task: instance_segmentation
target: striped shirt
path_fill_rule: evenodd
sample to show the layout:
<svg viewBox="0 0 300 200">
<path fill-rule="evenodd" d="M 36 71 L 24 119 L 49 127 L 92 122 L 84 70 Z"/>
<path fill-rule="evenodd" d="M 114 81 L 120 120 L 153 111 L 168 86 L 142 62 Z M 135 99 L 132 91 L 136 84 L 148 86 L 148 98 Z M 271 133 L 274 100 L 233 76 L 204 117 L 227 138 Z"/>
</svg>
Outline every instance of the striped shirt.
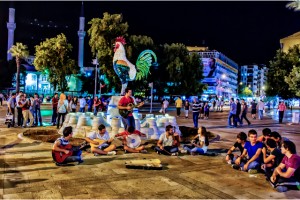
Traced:
<svg viewBox="0 0 300 200">
<path fill-rule="evenodd" d="M 201 107 L 199 102 L 193 102 L 192 107 L 192 112 L 199 112 Z"/>
</svg>

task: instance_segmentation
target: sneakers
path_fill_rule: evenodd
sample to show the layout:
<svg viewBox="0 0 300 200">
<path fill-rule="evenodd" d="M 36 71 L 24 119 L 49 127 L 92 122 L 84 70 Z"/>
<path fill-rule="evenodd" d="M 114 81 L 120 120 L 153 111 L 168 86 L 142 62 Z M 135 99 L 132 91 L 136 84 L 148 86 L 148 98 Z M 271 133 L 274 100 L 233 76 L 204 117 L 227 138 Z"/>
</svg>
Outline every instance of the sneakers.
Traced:
<svg viewBox="0 0 300 200">
<path fill-rule="evenodd" d="M 23 140 L 24 138 L 23 139 L 23 134 L 21 133 L 19 134 L 18 135 L 18 139 Z"/>
<path fill-rule="evenodd" d="M 84 160 L 79 160 L 78 163 L 78 165 L 84 162 Z"/>
<path fill-rule="evenodd" d="M 258 172 L 258 170 L 256 169 L 249 169 L 248 172 L 250 174 L 257 174 Z"/>
<path fill-rule="evenodd" d="M 144 149 L 139 152 L 141 153 L 148 153 L 148 151 Z"/>
<path fill-rule="evenodd" d="M 178 152 L 174 152 L 176 153 L 172 153 L 171 156 L 178 156 Z"/>
<path fill-rule="evenodd" d="M 227 163 L 229 164 L 233 164 L 232 161 L 233 160 L 228 160 Z"/>
<path fill-rule="evenodd" d="M 111 151 L 106 154 L 108 155 L 116 155 L 116 151 Z"/>
<path fill-rule="evenodd" d="M 187 152 L 187 150 L 186 149 L 182 149 L 180 152 L 184 154 L 188 153 Z"/>
<path fill-rule="evenodd" d="M 95 153 L 94 152 L 94 156 L 99 156 L 101 154 Z"/>
<path fill-rule="evenodd" d="M 276 191 L 281 192 L 285 192 L 289 189 L 285 186 L 278 186 L 274 189 L 276 189 Z"/>
<path fill-rule="evenodd" d="M 158 151 L 155 152 L 160 155 L 161 153 Z"/>
<path fill-rule="evenodd" d="M 233 169 L 240 170 L 240 166 L 236 164 L 232 164 L 231 166 Z"/>
</svg>

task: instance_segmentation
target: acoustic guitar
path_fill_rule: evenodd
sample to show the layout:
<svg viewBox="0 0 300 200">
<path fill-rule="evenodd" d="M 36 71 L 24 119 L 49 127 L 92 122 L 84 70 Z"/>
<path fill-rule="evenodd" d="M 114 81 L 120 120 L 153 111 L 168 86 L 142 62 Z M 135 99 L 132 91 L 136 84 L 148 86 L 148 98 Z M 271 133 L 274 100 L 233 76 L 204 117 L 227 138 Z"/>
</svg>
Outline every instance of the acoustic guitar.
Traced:
<svg viewBox="0 0 300 200">
<path fill-rule="evenodd" d="M 132 108 L 130 110 L 124 109 L 119 109 L 119 113 L 123 118 L 127 118 L 127 117 L 129 114 L 130 113 L 134 110 L 132 109 L 141 106 L 139 105 L 145 103 L 143 102 L 140 103 L 135 105 L 132 103 L 127 104 L 127 106 L 129 106 Z"/>
<path fill-rule="evenodd" d="M 63 152 L 52 150 L 52 156 L 54 160 L 55 161 L 59 163 L 63 163 L 66 158 L 73 155 L 73 150 L 75 151 L 80 150 L 87 146 L 87 144 L 85 141 L 84 143 L 79 146 L 80 147 L 76 146 L 73 146 L 70 144 L 64 146 L 62 145 L 57 146 L 62 149 L 69 150 L 69 152 L 70 153 L 66 154 Z"/>
<path fill-rule="evenodd" d="M 59 148 L 67 150 L 69 150 L 69 152 L 70 153 L 66 154 L 63 152 L 52 150 L 52 154 L 53 158 L 56 162 L 60 163 L 64 162 L 64 161 L 67 157 L 72 156 L 73 153 L 72 146 L 73 145 L 69 144 L 64 146 L 62 145 L 60 145 Z"/>
<path fill-rule="evenodd" d="M 97 148 L 102 145 L 102 144 L 107 142 L 108 141 L 101 139 L 99 139 L 95 138 L 97 139 L 92 140 L 99 143 L 96 145 L 92 143 L 90 143 L 90 146 L 96 148 Z"/>
</svg>

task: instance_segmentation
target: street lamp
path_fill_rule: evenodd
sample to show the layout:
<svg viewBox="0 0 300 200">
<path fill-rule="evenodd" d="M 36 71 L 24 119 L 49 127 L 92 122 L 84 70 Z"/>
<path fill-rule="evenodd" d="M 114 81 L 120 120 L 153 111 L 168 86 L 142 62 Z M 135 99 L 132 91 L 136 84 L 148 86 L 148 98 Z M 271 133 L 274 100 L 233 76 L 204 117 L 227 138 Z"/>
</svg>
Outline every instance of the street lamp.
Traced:
<svg viewBox="0 0 300 200">
<path fill-rule="evenodd" d="M 97 89 L 96 91 L 97 87 L 97 68 L 99 63 L 98 62 L 97 56 L 95 59 L 94 58 L 92 63 L 96 66 L 95 69 L 95 82 L 94 95 L 94 99 L 96 97 L 96 93 Z"/>
</svg>

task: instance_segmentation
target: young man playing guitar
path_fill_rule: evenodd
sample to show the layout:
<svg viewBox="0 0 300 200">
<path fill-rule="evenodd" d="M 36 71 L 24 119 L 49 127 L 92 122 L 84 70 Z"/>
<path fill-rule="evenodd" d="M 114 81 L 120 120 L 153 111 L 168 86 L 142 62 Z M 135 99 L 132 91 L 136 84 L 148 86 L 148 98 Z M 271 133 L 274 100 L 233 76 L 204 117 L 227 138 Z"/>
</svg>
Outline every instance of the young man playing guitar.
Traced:
<svg viewBox="0 0 300 200">
<path fill-rule="evenodd" d="M 124 148 L 125 154 L 126 152 L 135 153 L 147 153 L 147 150 L 145 150 L 145 146 L 143 145 L 139 145 L 133 146 L 130 144 L 129 143 L 132 139 L 134 143 L 136 139 L 137 138 L 132 138 L 131 140 L 130 136 L 135 136 L 139 137 L 141 136 L 146 137 L 146 134 L 142 133 L 134 128 L 135 127 L 129 126 L 127 131 L 125 131 L 121 133 L 115 135 L 115 137 L 122 137 L 123 141 Z"/>
<path fill-rule="evenodd" d="M 118 104 L 118 109 L 124 111 L 129 111 L 127 116 L 125 116 L 123 115 L 121 119 L 124 126 L 124 128 L 126 131 L 129 126 L 133 126 L 135 129 L 135 121 L 132 112 L 133 107 L 140 107 L 145 104 L 143 102 L 139 103 L 141 104 L 135 105 L 134 99 L 130 96 L 132 96 L 132 91 L 130 88 L 126 88 L 125 91 L 125 96 L 123 96 L 120 100 Z M 129 106 L 132 105 L 134 106 Z"/>
<path fill-rule="evenodd" d="M 53 158 L 56 163 L 57 166 L 60 166 L 66 164 L 70 162 L 78 162 L 78 164 L 82 163 L 83 161 L 81 156 L 82 152 L 79 148 L 80 147 L 73 147 L 69 142 L 70 138 L 72 138 L 72 127 L 70 126 L 64 128 L 62 137 L 57 139 L 54 144 L 52 150 L 52 154 Z"/>
<path fill-rule="evenodd" d="M 91 152 L 96 156 L 100 154 L 101 155 L 116 155 L 116 153 L 114 150 L 116 149 L 116 145 L 110 143 L 115 139 L 110 137 L 107 131 L 106 132 L 106 127 L 102 124 L 101 123 L 98 127 L 98 131 L 96 133 L 96 131 L 89 133 L 88 137 L 85 138 L 86 141 L 90 143 L 91 147 Z"/>
</svg>

